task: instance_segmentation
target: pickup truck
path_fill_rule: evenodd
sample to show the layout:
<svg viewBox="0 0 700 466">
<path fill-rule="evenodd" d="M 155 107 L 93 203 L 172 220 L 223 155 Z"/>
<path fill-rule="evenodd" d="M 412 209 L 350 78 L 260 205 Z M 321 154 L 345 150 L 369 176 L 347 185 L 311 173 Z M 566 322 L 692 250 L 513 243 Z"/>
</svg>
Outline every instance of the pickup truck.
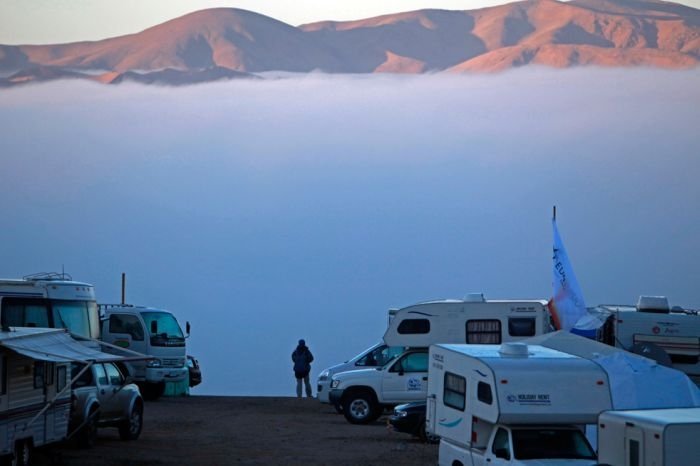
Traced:
<svg viewBox="0 0 700 466">
<path fill-rule="evenodd" d="M 381 367 L 347 371 L 333 375 L 330 386 L 329 401 L 333 404 L 339 404 L 343 409 L 344 416 L 351 424 L 367 424 L 377 419 L 382 413 L 385 408 L 390 408 L 399 404 L 426 399 L 428 383 L 428 348 L 407 350 Z"/>
</svg>

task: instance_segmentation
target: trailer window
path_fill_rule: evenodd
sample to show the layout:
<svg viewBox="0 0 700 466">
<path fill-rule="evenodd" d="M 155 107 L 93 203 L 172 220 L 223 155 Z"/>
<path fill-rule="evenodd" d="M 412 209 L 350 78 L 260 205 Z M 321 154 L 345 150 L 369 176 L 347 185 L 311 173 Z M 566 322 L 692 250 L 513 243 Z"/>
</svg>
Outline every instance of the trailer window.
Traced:
<svg viewBox="0 0 700 466">
<path fill-rule="evenodd" d="M 477 389 L 477 396 L 478 400 L 486 404 L 491 405 L 493 401 L 492 389 L 490 385 L 484 382 L 478 382 Z"/>
<path fill-rule="evenodd" d="M 466 343 L 471 344 L 501 344 L 501 324 L 500 320 L 492 320 L 468 320 L 466 324 Z"/>
<path fill-rule="evenodd" d="M 123 334 L 127 334 L 131 336 L 132 340 L 137 341 L 144 341 L 144 329 L 137 316 L 125 314 L 111 314 L 109 321 L 109 329 L 110 333 Z"/>
<path fill-rule="evenodd" d="M 397 330 L 399 334 L 426 334 L 430 332 L 430 321 L 427 319 L 404 319 L 399 325 Z"/>
<path fill-rule="evenodd" d="M 63 365 L 57 368 L 57 391 L 61 391 L 66 386 L 67 382 L 67 372 L 66 367 L 67 366 Z"/>
<path fill-rule="evenodd" d="M 34 365 L 33 388 L 37 389 L 39 388 L 43 388 L 44 384 L 44 371 L 45 369 L 43 361 L 34 361 Z"/>
<path fill-rule="evenodd" d="M 464 412 L 466 400 L 466 379 L 463 377 L 449 372 L 445 372 L 444 379 L 443 402 L 445 405 Z"/>
<path fill-rule="evenodd" d="M 516 337 L 523 337 L 532 336 L 536 335 L 536 318 L 509 318 L 508 323 L 509 335 Z"/>
</svg>

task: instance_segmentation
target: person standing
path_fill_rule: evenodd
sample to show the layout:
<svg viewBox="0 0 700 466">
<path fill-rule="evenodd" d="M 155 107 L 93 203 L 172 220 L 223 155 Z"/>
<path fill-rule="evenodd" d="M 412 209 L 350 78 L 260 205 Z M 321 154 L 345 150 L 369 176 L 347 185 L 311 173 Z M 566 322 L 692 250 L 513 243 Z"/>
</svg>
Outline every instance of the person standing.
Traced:
<svg viewBox="0 0 700 466">
<path fill-rule="evenodd" d="M 296 381 L 296 388 L 297 398 L 302 398 L 302 380 L 303 380 L 307 397 L 312 397 L 312 389 L 309 380 L 309 375 L 311 368 L 311 362 L 313 362 L 314 358 L 311 352 L 305 343 L 305 339 L 300 339 L 296 348 L 293 352 L 291 357 L 294 364 L 293 370 L 294 370 Z"/>
</svg>

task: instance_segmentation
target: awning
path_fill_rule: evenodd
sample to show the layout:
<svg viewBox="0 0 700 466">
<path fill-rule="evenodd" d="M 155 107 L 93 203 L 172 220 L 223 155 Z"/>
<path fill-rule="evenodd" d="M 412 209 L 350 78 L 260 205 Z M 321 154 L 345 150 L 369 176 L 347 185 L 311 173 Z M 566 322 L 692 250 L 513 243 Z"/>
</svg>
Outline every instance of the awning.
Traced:
<svg viewBox="0 0 700 466">
<path fill-rule="evenodd" d="M 73 339 L 66 329 L 13 328 L 8 331 L 0 331 L 0 346 L 4 347 L 33 359 L 54 362 L 109 362 L 149 358 L 144 355 L 137 357 L 125 357 L 113 354 L 109 354 L 87 346 Z"/>
</svg>

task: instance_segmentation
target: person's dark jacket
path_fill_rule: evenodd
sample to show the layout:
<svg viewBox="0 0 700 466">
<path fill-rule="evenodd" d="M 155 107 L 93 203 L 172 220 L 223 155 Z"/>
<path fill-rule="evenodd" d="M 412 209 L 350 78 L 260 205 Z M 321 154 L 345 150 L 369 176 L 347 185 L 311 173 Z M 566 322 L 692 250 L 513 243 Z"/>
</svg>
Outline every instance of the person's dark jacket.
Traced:
<svg viewBox="0 0 700 466">
<path fill-rule="evenodd" d="M 299 345 L 294 351 L 291 356 L 294 363 L 294 367 L 293 369 L 297 378 L 302 378 L 309 374 L 311 367 L 311 363 L 314 359 L 312 354 L 308 347 L 304 345 Z"/>
</svg>

